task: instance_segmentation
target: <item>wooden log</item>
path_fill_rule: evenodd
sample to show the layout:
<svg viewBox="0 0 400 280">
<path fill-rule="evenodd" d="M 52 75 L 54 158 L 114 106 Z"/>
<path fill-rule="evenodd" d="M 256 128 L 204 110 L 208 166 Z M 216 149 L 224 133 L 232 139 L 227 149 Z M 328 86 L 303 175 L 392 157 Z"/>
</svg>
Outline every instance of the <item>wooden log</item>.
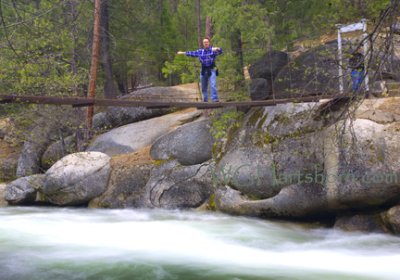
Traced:
<svg viewBox="0 0 400 280">
<path fill-rule="evenodd" d="M 112 99 L 90 99 L 75 97 L 59 97 L 35 96 L 0 95 L 0 103 L 15 103 L 38 104 L 63 105 L 71 105 L 75 107 L 97 106 L 132 107 L 163 108 L 175 107 L 176 108 L 189 108 L 193 107 L 201 109 L 208 109 L 226 107 L 239 107 L 243 106 L 256 107 L 273 106 L 278 104 L 291 103 L 313 102 L 317 102 L 323 99 L 328 100 L 336 96 L 310 96 L 294 98 L 290 98 L 270 100 L 252 101 L 230 102 L 218 102 L 214 103 L 198 102 L 184 102 L 162 101 L 151 101 Z"/>
</svg>

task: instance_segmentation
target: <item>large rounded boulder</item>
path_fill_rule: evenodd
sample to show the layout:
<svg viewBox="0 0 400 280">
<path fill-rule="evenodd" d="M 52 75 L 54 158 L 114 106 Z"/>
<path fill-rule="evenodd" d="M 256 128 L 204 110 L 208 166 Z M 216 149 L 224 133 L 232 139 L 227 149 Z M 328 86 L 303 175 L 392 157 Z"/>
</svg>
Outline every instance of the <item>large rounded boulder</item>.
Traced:
<svg viewBox="0 0 400 280">
<path fill-rule="evenodd" d="M 152 161 L 149 155 L 149 147 L 147 147 L 134 153 L 116 156 L 111 159 L 111 173 L 107 189 L 104 193 L 90 201 L 89 207 L 94 208 L 118 208 L 139 207 L 143 205 L 142 200 L 145 191 L 145 187 L 150 177 L 150 172 L 153 166 Z"/>
<path fill-rule="evenodd" d="M 82 205 L 86 204 L 92 199 L 100 195 L 106 190 L 110 174 L 110 157 L 105 154 L 98 152 L 82 152 L 69 155 L 56 162 L 46 173 L 43 190 L 51 203 L 58 205 Z"/>
<path fill-rule="evenodd" d="M 212 155 L 212 148 L 214 140 L 210 132 L 210 120 L 203 120 L 201 121 L 195 122 L 183 125 L 174 131 L 166 135 L 159 138 L 152 146 L 150 152 L 152 158 L 156 160 L 161 160 L 176 159 L 181 165 L 193 165 L 202 163 L 211 159 Z"/>
<path fill-rule="evenodd" d="M 287 65 L 289 61 L 289 57 L 287 53 L 279 51 L 272 51 L 267 53 L 249 67 L 249 74 L 251 78 L 250 89 L 250 95 L 252 100 L 263 100 L 267 99 L 271 97 L 273 92 L 273 82 L 276 77 L 284 66 Z"/>
<path fill-rule="evenodd" d="M 267 53 L 261 58 L 254 63 L 249 67 L 249 74 L 252 80 L 253 79 L 261 78 L 266 79 L 274 79 L 282 68 L 289 62 L 289 57 L 287 53 L 279 51 L 272 51 Z"/>
<path fill-rule="evenodd" d="M 336 229 L 347 231 L 373 232 L 380 233 L 385 233 L 390 232 L 385 226 L 381 217 L 379 214 L 357 214 L 355 215 L 349 215 L 338 217 L 335 222 L 334 227 Z"/>
<path fill-rule="evenodd" d="M 269 98 L 272 94 L 273 93 L 272 88 L 272 82 L 269 78 L 268 80 L 263 78 L 256 78 L 251 81 L 250 88 L 250 94 L 251 100 L 265 100 Z"/>
<path fill-rule="evenodd" d="M 182 111 L 155 118 L 150 119 L 118 127 L 98 136 L 88 147 L 87 151 L 95 151 L 104 153 L 111 156 L 135 152 L 149 145 L 151 145 L 161 136 L 166 134 L 183 124 L 192 121 L 201 115 L 201 112 L 192 109 L 188 109 Z"/>
<path fill-rule="evenodd" d="M 279 192 L 278 186 L 274 184 L 275 172 L 273 168 L 273 161 L 271 156 L 258 147 L 241 147 L 241 148 L 233 150 L 226 154 L 219 163 L 215 171 L 215 176 L 221 185 L 230 185 L 234 188 L 248 195 L 259 198 L 265 198 L 270 197 Z"/>
<path fill-rule="evenodd" d="M 38 202 L 40 195 L 38 197 L 38 193 L 42 188 L 45 176 L 42 174 L 37 174 L 39 175 L 34 175 L 23 177 L 13 181 L 6 186 L 5 194 L 4 199 L 11 205 L 16 205 L 33 204 L 34 202 Z"/>
<path fill-rule="evenodd" d="M 163 109 L 152 109 L 144 107 L 128 107 L 124 108 L 118 107 L 109 107 L 103 112 L 94 115 L 93 124 L 94 129 L 99 130 L 108 129 L 122 126 L 128 124 L 160 116 L 172 112 L 173 110 L 169 108 Z M 139 89 L 121 97 L 121 100 L 132 100 L 153 101 L 155 100 L 168 102 L 175 101 L 181 102 L 183 101 L 188 102 L 192 101 L 193 102 L 198 101 L 197 84 L 191 84 L 181 85 L 169 87 L 152 87 Z"/>
<path fill-rule="evenodd" d="M 322 172 L 321 167 L 323 163 L 322 141 L 318 133 L 319 123 L 313 123 L 308 116 L 314 104 L 283 104 L 263 109 L 253 109 L 246 115 L 242 127 L 232 138 L 237 140 L 226 146 L 224 154 L 217 164 L 216 175 L 222 185 L 227 185 L 245 194 L 258 199 L 263 199 L 271 197 L 279 193 L 281 189 L 292 184 L 301 183 L 297 177 L 298 172 L 317 173 Z"/>
<path fill-rule="evenodd" d="M 182 209 L 187 208 L 197 208 L 206 202 L 209 198 L 213 191 L 212 182 L 212 175 L 210 171 L 210 164 L 206 163 L 189 166 L 182 166 L 176 161 L 169 161 L 153 169 L 149 180 L 145 187 L 145 191 L 142 202 L 144 207 L 173 209 L 178 208 Z"/>
<path fill-rule="evenodd" d="M 60 159 L 68 154 L 71 154 L 77 152 L 76 143 L 76 137 L 74 136 L 69 136 L 64 139 L 55 142 L 48 147 L 44 153 L 41 159 L 41 164 L 43 168 L 47 169 L 51 167 L 51 165 L 52 165 Z"/>
<path fill-rule="evenodd" d="M 389 210 L 382 214 L 382 217 L 385 222 L 386 226 L 394 233 L 398 235 L 400 235 L 400 205 L 398 205 L 389 209 Z"/>
<path fill-rule="evenodd" d="M 167 110 L 163 109 L 148 109 L 144 107 L 123 107 L 125 108 L 117 107 L 107 107 L 106 111 L 96 114 L 93 119 L 93 125 L 94 129 L 99 130 L 109 129 L 140 121 L 160 116 L 168 112 Z"/>
<path fill-rule="evenodd" d="M 317 103 L 279 106 L 253 110 L 248 113 L 240 129 L 232 137 L 236 140 L 228 142 L 224 149 L 224 153 L 217 165 L 217 174 L 220 187 L 216 196 L 217 208 L 227 213 L 268 217 L 288 217 L 305 218 L 313 216 L 337 214 L 352 210 L 367 211 L 397 203 L 400 199 L 400 132 L 398 118 L 398 109 L 400 98 L 390 98 L 378 101 L 366 100 L 359 109 L 353 108 L 353 118 L 344 118 L 337 120 L 334 112 L 322 121 L 315 117 L 321 105 Z M 376 113 L 369 115 L 363 110 L 367 106 Z"/>
<path fill-rule="evenodd" d="M 333 41 L 309 50 L 296 58 L 285 66 L 279 73 L 274 81 L 274 89 L 275 95 L 279 98 L 291 97 L 314 94 L 337 94 L 339 87 L 338 62 L 336 57 L 337 53 L 337 41 Z M 346 69 L 343 73 L 346 74 Z"/>
</svg>

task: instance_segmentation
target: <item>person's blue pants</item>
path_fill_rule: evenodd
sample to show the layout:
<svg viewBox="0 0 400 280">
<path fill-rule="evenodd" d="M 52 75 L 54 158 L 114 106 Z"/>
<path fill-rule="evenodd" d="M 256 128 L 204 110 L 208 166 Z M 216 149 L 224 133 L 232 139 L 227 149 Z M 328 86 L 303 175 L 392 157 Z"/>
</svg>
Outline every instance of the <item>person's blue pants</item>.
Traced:
<svg viewBox="0 0 400 280">
<path fill-rule="evenodd" d="M 201 84 L 203 99 L 204 102 L 208 102 L 208 81 L 210 81 L 211 99 L 214 102 L 218 101 L 217 85 L 216 80 L 216 72 L 214 68 L 212 71 L 211 69 L 211 74 L 209 77 L 206 72 L 205 75 L 200 75 Z"/>
<path fill-rule="evenodd" d="M 364 70 L 352 70 L 351 74 L 352 84 L 352 90 L 355 91 L 359 89 L 363 80 L 364 74 Z"/>
</svg>

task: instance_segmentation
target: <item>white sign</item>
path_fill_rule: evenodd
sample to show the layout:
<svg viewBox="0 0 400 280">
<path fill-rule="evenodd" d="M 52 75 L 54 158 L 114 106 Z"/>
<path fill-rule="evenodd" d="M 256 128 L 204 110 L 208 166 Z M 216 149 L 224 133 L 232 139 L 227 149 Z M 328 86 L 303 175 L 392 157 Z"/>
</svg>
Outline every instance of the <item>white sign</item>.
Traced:
<svg viewBox="0 0 400 280">
<path fill-rule="evenodd" d="M 364 32 L 363 36 L 364 40 L 368 37 L 367 33 L 366 19 L 362 19 L 361 22 L 352 24 L 346 25 L 337 24 L 336 26 L 338 29 L 338 49 L 339 71 L 339 87 L 340 93 L 343 93 L 344 89 L 343 71 L 342 54 L 342 46 L 341 33 L 351 32 L 359 30 L 363 30 Z M 366 91 L 369 91 L 369 81 L 368 72 L 366 72 L 364 79 L 365 87 Z M 368 56 L 368 43 L 367 41 L 363 44 L 364 50 L 364 54 Z M 368 60 L 366 60 L 365 63 L 365 68 L 368 69 L 367 62 L 368 64 Z"/>
<path fill-rule="evenodd" d="M 360 22 L 361 23 L 356 23 L 340 27 L 340 32 L 344 33 L 349 32 L 360 30 L 363 30 L 364 26 L 364 24 Z"/>
</svg>

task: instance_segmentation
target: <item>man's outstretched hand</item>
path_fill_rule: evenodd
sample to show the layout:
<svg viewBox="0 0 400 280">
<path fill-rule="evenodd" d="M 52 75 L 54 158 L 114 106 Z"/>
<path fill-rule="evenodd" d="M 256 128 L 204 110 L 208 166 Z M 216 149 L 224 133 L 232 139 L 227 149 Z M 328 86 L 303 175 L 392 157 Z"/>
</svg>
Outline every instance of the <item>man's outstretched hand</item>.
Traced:
<svg viewBox="0 0 400 280">
<path fill-rule="evenodd" d="M 184 54 L 186 53 L 182 51 L 178 51 L 177 54 L 180 55 Z"/>
</svg>

